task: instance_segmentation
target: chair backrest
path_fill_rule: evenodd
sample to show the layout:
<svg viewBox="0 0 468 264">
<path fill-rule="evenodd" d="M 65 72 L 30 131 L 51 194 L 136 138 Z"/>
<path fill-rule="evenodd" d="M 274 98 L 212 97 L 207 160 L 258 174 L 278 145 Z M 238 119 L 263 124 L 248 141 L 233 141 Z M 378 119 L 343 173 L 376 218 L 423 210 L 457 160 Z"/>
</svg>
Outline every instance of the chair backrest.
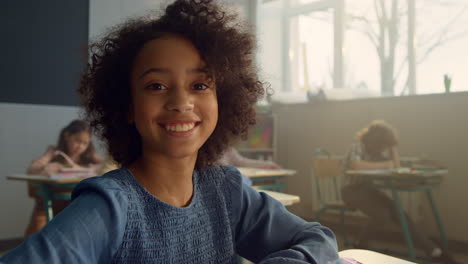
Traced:
<svg viewBox="0 0 468 264">
<path fill-rule="evenodd" d="M 343 162 L 341 158 L 336 158 L 332 157 L 328 158 L 324 157 L 317 157 L 319 158 L 314 158 L 312 161 L 312 165 L 314 172 L 314 176 L 320 178 L 329 178 L 338 177 L 342 176 L 343 172 L 342 165 Z"/>
<path fill-rule="evenodd" d="M 312 173 L 315 180 L 316 191 L 318 200 L 322 204 L 326 203 L 326 200 L 331 200 L 340 201 L 341 199 L 340 191 L 339 186 L 341 182 L 343 174 L 343 158 L 341 157 L 333 156 L 326 150 L 322 148 L 318 148 L 314 150 L 312 162 Z"/>
</svg>

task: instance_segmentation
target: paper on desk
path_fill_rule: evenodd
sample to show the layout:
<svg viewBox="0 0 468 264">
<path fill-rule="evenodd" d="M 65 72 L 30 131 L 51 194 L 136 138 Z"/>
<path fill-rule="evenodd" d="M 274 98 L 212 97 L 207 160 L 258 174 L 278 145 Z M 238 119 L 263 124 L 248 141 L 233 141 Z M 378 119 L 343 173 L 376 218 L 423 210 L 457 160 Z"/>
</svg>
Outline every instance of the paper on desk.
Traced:
<svg viewBox="0 0 468 264">
<path fill-rule="evenodd" d="M 345 258 L 340 258 L 346 262 L 344 263 L 355 264 L 363 264 L 363 263 L 351 258 L 349 258 L 343 257 Z"/>
<path fill-rule="evenodd" d="M 64 168 L 59 171 L 59 172 L 52 174 L 49 175 L 49 178 L 54 179 L 76 178 L 86 178 L 91 177 L 96 175 L 95 170 L 92 168 L 76 168 L 78 169 L 72 168 Z"/>
</svg>

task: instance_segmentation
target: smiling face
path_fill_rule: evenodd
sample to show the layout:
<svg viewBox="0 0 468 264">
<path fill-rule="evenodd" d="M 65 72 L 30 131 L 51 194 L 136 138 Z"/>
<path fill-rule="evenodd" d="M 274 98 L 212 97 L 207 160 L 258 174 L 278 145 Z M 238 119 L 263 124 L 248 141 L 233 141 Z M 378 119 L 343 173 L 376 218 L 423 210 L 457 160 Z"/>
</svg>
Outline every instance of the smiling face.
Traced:
<svg viewBox="0 0 468 264">
<path fill-rule="evenodd" d="M 147 42 L 138 53 L 134 61 L 131 76 L 131 84 L 132 106 L 129 116 L 129 121 L 134 123 L 142 139 L 142 145 L 143 155 L 150 155 L 167 159 L 191 158 L 195 162 L 198 151 L 215 129 L 218 118 L 218 108 L 215 83 L 207 74 L 205 65 L 201 58 L 199 53 L 192 43 L 186 39 L 175 35 L 168 35 L 163 37 Z"/>
</svg>

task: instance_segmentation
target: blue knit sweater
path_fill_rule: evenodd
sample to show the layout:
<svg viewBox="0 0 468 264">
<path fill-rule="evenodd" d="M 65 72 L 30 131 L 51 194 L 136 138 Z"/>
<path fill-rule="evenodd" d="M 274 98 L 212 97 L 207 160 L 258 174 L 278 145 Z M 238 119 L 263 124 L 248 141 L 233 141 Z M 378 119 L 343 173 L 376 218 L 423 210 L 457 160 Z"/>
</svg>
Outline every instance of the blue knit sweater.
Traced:
<svg viewBox="0 0 468 264">
<path fill-rule="evenodd" d="M 159 200 L 144 189 L 127 169 L 115 170 L 104 175 L 86 180 L 79 184 L 73 193 L 74 202 L 53 219 L 40 233 L 33 235 L 18 247 L 0 259 L 0 263 L 210 263 L 236 263 L 238 254 L 254 262 L 269 263 L 339 263 L 335 238 L 331 231 L 317 223 L 308 223 L 290 213 L 278 202 L 264 193 L 260 193 L 243 183 L 239 171 L 232 166 L 215 166 L 201 172 L 194 172 L 194 195 L 190 205 L 183 208 L 175 207 Z"/>
</svg>

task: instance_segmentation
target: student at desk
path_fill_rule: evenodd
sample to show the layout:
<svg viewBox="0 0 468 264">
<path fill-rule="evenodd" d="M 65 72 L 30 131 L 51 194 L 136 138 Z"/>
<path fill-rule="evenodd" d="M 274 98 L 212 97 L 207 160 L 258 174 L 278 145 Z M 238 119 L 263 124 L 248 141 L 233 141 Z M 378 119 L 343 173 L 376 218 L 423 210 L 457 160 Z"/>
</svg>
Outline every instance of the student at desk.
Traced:
<svg viewBox="0 0 468 264">
<path fill-rule="evenodd" d="M 400 168 L 400 163 L 399 154 L 397 148 L 398 141 L 395 130 L 388 124 L 381 120 L 375 120 L 367 127 L 357 133 L 357 137 L 358 141 L 352 145 L 344 163 L 345 170 L 364 170 L 383 169 Z M 345 185 L 342 189 L 342 197 L 344 202 L 348 205 L 361 211 L 370 217 L 370 226 L 382 226 L 388 224 L 394 224 L 399 225 L 399 219 L 392 200 L 383 192 L 375 188 L 368 182 L 358 177 L 346 176 Z M 414 239 L 416 244 L 421 246 L 428 255 L 433 258 L 440 258 L 445 255 L 442 251 L 433 241 L 429 239 L 427 232 L 416 225 L 406 214 L 406 217 L 411 234 Z M 364 232 L 359 239 L 358 247 L 365 248 L 370 237 L 372 228 L 365 228 Z"/>
<path fill-rule="evenodd" d="M 218 161 L 217 164 L 224 165 L 230 165 L 238 167 L 249 167 L 253 168 L 272 169 L 283 169 L 279 165 L 272 161 L 266 160 L 260 160 L 247 158 L 243 156 L 233 147 L 229 147 L 224 153 Z M 247 185 L 252 185 L 252 180 L 246 176 L 242 175 L 242 179 Z"/>
<path fill-rule="evenodd" d="M 102 160 L 97 155 L 91 140 L 91 129 L 87 122 L 80 120 L 74 120 L 61 130 L 59 137 L 57 146 L 49 146 L 45 153 L 31 163 L 27 170 L 27 174 L 40 175 L 47 175 L 56 173 L 63 168 L 72 168 L 95 167 Z M 29 183 L 28 188 L 29 196 L 35 199 L 35 203 L 30 220 L 25 232 L 25 237 L 40 231 L 47 223 L 42 197 L 35 193 L 39 188 Z M 61 211 L 71 202 L 62 200 L 55 200 L 52 202 L 54 214 Z M 72 192 L 68 189 L 61 189 L 56 191 Z"/>
</svg>

